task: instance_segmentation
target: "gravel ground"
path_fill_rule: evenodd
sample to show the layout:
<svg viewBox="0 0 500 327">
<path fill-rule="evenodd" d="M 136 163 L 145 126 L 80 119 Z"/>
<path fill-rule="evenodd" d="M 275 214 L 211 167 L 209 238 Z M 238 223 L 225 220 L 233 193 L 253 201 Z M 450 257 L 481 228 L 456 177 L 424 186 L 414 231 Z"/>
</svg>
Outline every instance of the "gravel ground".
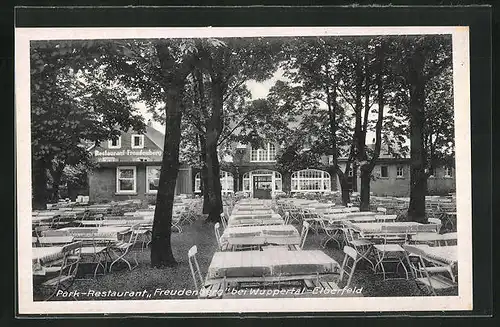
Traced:
<svg viewBox="0 0 500 327">
<path fill-rule="evenodd" d="M 150 249 L 135 249 L 126 257 L 132 261 L 132 255 L 136 253 L 139 266 L 130 271 L 125 265 L 115 265 L 112 272 L 95 278 L 76 280 L 68 290 L 78 292 L 76 299 L 81 300 L 126 300 L 165 299 L 178 299 L 197 298 L 189 294 L 164 294 L 168 291 L 195 290 L 188 262 L 187 253 L 192 244 L 198 246 L 197 258 L 202 272 L 206 272 L 216 248 L 216 241 L 212 224 L 207 224 L 200 219 L 190 226 L 185 226 L 182 233 L 172 233 L 172 244 L 173 252 L 178 264 L 174 267 L 159 269 L 150 267 Z M 351 282 L 351 287 L 362 288 L 362 294 L 366 297 L 405 296 L 421 296 L 426 294 L 421 291 L 412 280 L 399 280 L 383 281 L 382 276 L 365 269 L 361 262 L 358 266 Z M 322 250 L 341 264 L 344 255 L 335 242 L 331 242 Z M 312 230 L 307 237 L 304 249 L 321 249 L 319 244 L 323 234 L 316 235 Z M 34 300 L 43 300 L 44 296 L 35 285 Z M 50 300 L 68 300 L 67 296 L 55 296 Z M 88 270 L 89 266 L 83 265 L 81 270 Z M 113 295 L 113 291 L 122 292 Z M 100 296 L 96 294 L 102 292 Z"/>
</svg>

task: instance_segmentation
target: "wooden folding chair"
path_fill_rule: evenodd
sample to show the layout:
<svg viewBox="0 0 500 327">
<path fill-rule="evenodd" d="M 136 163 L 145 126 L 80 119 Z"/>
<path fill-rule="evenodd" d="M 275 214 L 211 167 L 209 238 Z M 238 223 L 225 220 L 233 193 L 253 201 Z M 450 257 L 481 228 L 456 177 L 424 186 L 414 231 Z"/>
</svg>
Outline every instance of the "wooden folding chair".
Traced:
<svg viewBox="0 0 500 327">
<path fill-rule="evenodd" d="M 361 239 L 363 238 L 356 237 L 356 234 L 351 228 L 345 227 L 342 229 L 344 235 L 346 244 L 351 247 L 354 248 L 357 253 L 357 261 L 364 260 L 369 263 L 373 271 L 375 270 L 375 266 L 372 260 L 374 258 L 370 258 L 370 254 L 372 253 L 372 248 L 374 243 L 366 239 Z"/>
<path fill-rule="evenodd" d="M 193 280 L 195 289 L 198 293 L 198 298 L 203 297 L 210 297 L 210 296 L 218 293 L 216 292 L 212 292 L 216 289 L 220 289 L 225 290 L 224 283 L 225 282 L 212 284 L 208 286 L 204 286 L 204 280 L 196 257 L 197 251 L 197 246 L 193 245 L 188 252 L 188 261 Z"/>
<path fill-rule="evenodd" d="M 66 245 L 62 249 L 63 257 L 61 266 L 52 266 L 45 268 L 47 275 L 55 273 L 58 275 L 45 281 L 41 284 L 42 288 L 53 288 L 53 291 L 49 297 L 44 300 L 46 301 L 50 299 L 60 290 L 66 291 L 72 284 L 77 274 L 81 256 L 81 242 L 76 242 Z"/>
<path fill-rule="evenodd" d="M 382 233 L 383 243 L 372 245 L 377 258 L 377 262 L 374 267 L 376 272 L 380 268 L 384 281 L 390 279 L 401 279 L 399 278 L 387 278 L 387 274 L 390 273 L 397 274 L 399 267 L 403 267 L 405 274 L 407 280 L 408 278 L 408 272 L 404 263 L 405 251 L 399 243 L 404 243 L 407 238 L 407 230 L 403 231 L 399 227 L 389 226 L 382 226 Z M 385 264 L 396 264 L 395 270 L 387 273 Z"/>
<path fill-rule="evenodd" d="M 221 237 L 219 227 L 220 229 L 220 225 L 217 221 L 217 223 L 215 223 L 214 228 L 215 235 L 219 250 L 220 249 L 222 248 L 221 240 Z"/>
<path fill-rule="evenodd" d="M 332 221 L 326 222 L 325 219 L 319 219 L 319 222 L 322 230 L 323 230 L 325 234 L 321 241 L 320 240 L 320 244 L 324 249 L 330 241 L 335 241 L 340 249 L 341 247 L 341 232 L 342 230 L 341 225 L 337 224 L 336 223 Z"/>
<path fill-rule="evenodd" d="M 302 250 L 306 240 L 309 229 L 309 225 L 310 226 L 308 222 L 304 221 L 300 236 L 300 243 L 298 247 L 298 249 Z"/>
<path fill-rule="evenodd" d="M 125 240 L 121 240 L 114 244 L 110 248 L 111 252 L 115 253 L 116 259 L 110 264 L 109 271 L 111 272 L 113 266 L 116 262 L 121 261 L 125 262 L 130 270 L 138 266 L 137 253 L 134 254 L 135 267 L 132 267 L 129 261 L 125 259 L 125 257 L 137 242 L 138 234 L 134 231 L 139 228 L 139 225 L 135 225 L 131 227 L 130 231 L 121 233 L 125 238 L 125 235 L 129 233 L 131 235 Z"/>
<path fill-rule="evenodd" d="M 437 292 L 445 290 L 454 289 L 458 287 L 458 285 L 448 267 L 433 265 L 425 260 L 423 256 L 423 253 L 419 255 L 417 250 L 412 250 L 412 254 L 405 253 L 414 280 L 420 290 L 427 294 L 431 294 L 437 297 Z M 424 285 L 427 291 L 423 291 L 418 285 Z M 451 278 L 447 277 L 451 275 Z"/>
</svg>

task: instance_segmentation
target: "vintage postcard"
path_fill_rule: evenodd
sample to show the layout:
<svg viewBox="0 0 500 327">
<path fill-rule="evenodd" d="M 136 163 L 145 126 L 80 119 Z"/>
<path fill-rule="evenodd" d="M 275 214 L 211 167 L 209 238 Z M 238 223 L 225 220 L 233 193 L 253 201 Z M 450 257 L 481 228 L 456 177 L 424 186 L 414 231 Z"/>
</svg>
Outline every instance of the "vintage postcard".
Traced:
<svg viewBox="0 0 500 327">
<path fill-rule="evenodd" d="M 387 27 L 113 28 L 15 28 L 15 98 L 16 102 L 18 294 L 20 314 L 151 313 L 195 313 L 439 311 L 472 310 L 471 151 L 470 147 L 469 28 L 453 26 Z"/>
</svg>

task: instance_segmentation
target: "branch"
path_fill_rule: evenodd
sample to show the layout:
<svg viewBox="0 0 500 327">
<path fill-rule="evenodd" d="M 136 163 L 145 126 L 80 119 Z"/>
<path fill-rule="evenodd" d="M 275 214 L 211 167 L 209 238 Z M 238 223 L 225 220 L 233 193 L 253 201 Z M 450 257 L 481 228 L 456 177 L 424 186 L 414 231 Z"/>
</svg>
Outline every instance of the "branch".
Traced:
<svg viewBox="0 0 500 327">
<path fill-rule="evenodd" d="M 439 63 L 434 64 L 432 68 L 430 70 L 429 68 L 429 73 L 425 76 L 424 77 L 426 81 L 427 81 L 441 74 L 441 72 L 445 69 L 451 64 L 452 60 L 451 56 L 444 59 Z"/>
<path fill-rule="evenodd" d="M 223 98 L 223 102 L 224 102 L 228 99 L 230 95 L 232 95 L 234 91 L 246 82 L 246 80 L 243 80 L 238 83 L 232 88 L 231 89 L 230 91 L 226 93 L 225 97 Z"/>
<path fill-rule="evenodd" d="M 354 105 L 349 101 L 347 97 L 343 92 L 340 87 L 338 90 L 339 91 L 341 95 L 349 106 L 356 112 L 356 109 Z"/>
<path fill-rule="evenodd" d="M 238 127 L 254 112 L 250 111 L 249 111 L 229 132 L 230 133 L 226 134 L 221 140 L 220 139 L 217 145 L 219 145 L 223 143 L 227 138 L 229 138 Z"/>
<path fill-rule="evenodd" d="M 201 122 L 190 112 L 186 112 L 186 114 L 191 118 L 190 120 L 193 125 L 197 128 L 200 133 L 206 133 L 203 128 Z"/>
</svg>

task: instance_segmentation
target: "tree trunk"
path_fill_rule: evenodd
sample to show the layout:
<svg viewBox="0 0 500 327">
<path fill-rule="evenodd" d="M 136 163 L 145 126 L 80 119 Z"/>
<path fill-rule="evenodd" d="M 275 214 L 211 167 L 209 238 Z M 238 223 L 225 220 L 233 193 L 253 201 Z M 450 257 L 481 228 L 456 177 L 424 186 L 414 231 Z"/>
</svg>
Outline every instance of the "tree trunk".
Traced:
<svg viewBox="0 0 500 327">
<path fill-rule="evenodd" d="M 383 80 L 384 68 L 384 43 L 381 46 L 376 48 L 377 68 L 378 66 L 376 78 L 377 92 L 378 115 L 376 124 L 374 153 L 368 163 L 362 163 L 360 169 L 361 186 L 360 199 L 360 211 L 370 211 L 370 192 L 371 174 L 380 155 L 382 139 L 381 133 L 383 124 L 385 100 L 385 89 Z M 365 124 L 363 137 L 366 137 L 366 129 L 369 106 L 366 106 L 365 110 Z M 366 151 L 363 148 L 363 160 L 367 159 Z M 368 86 L 365 92 L 369 92 Z M 368 97 L 364 100 L 368 102 Z M 368 82 L 368 76 L 367 78 L 367 84 Z"/>
<path fill-rule="evenodd" d="M 208 215 L 207 221 L 212 222 L 220 222 L 220 214 L 223 212 L 222 203 L 220 177 L 220 166 L 217 151 L 217 139 L 213 133 L 208 135 L 206 145 L 206 158 L 207 180 L 207 184 L 205 190 L 207 194 L 208 202 L 207 211 Z"/>
<path fill-rule="evenodd" d="M 169 88 L 167 92 L 166 107 L 166 126 L 164 142 L 164 148 L 157 195 L 152 234 L 151 251 L 151 263 L 152 267 L 162 267 L 175 265 L 176 261 L 172 253 L 171 240 L 172 214 L 176 183 L 179 167 L 179 147 L 181 135 L 180 127 L 182 114 L 179 109 L 181 99 L 182 85 L 177 85 Z"/>
<path fill-rule="evenodd" d="M 353 192 L 357 192 L 358 190 L 357 179 L 358 172 L 357 174 L 358 168 L 357 170 L 357 166 L 353 161 L 352 166 L 353 174 L 351 178 L 352 184 L 352 188 Z"/>
<path fill-rule="evenodd" d="M 56 162 L 56 166 L 54 169 L 50 169 L 50 173 L 52 177 L 53 184 L 52 185 L 52 193 L 49 197 L 54 201 L 58 201 L 60 196 L 59 195 L 60 184 L 65 164 L 64 162 L 60 162 L 58 165 Z"/>
<path fill-rule="evenodd" d="M 282 185 L 283 192 L 287 193 L 288 195 L 291 191 L 291 173 L 289 172 L 284 172 L 282 175 L 283 180 L 282 181 L 283 184 Z"/>
<path fill-rule="evenodd" d="M 361 182 L 360 203 L 360 211 L 370 211 L 370 189 L 371 175 L 371 171 L 367 165 L 362 165 L 364 166 L 361 166 L 360 178 Z"/>
<path fill-rule="evenodd" d="M 207 178 L 208 208 L 208 216 L 207 221 L 212 222 L 220 222 L 220 215 L 223 211 L 220 177 L 220 166 L 217 149 L 218 141 L 222 130 L 223 92 L 222 82 L 218 77 L 212 76 L 211 90 L 212 96 L 212 114 L 206 129 L 206 156 Z"/>
<path fill-rule="evenodd" d="M 46 209 L 47 199 L 47 175 L 46 164 L 43 159 L 33 160 L 32 177 L 32 206 L 34 210 Z"/>
<path fill-rule="evenodd" d="M 350 192 L 348 178 L 347 176 L 338 165 L 335 168 L 336 173 L 340 182 L 342 199 L 342 203 L 345 207 L 350 201 Z"/>
<path fill-rule="evenodd" d="M 423 70 L 424 66 L 424 56 L 421 49 L 417 48 L 414 52 L 410 61 L 409 73 L 410 89 L 410 105 L 409 109 L 410 115 L 410 142 L 411 164 L 410 187 L 410 202 L 408 212 L 408 216 L 411 221 L 422 222 L 426 222 L 425 211 L 425 198 L 427 191 L 427 176 L 425 172 L 426 162 L 424 143 L 424 134 L 425 116 L 424 112 L 425 96 L 425 83 Z"/>
<path fill-rule="evenodd" d="M 342 203 L 345 207 L 350 201 L 350 194 L 349 183 L 345 177 L 343 178 L 341 178 L 339 177 L 341 187 Z"/>
</svg>

